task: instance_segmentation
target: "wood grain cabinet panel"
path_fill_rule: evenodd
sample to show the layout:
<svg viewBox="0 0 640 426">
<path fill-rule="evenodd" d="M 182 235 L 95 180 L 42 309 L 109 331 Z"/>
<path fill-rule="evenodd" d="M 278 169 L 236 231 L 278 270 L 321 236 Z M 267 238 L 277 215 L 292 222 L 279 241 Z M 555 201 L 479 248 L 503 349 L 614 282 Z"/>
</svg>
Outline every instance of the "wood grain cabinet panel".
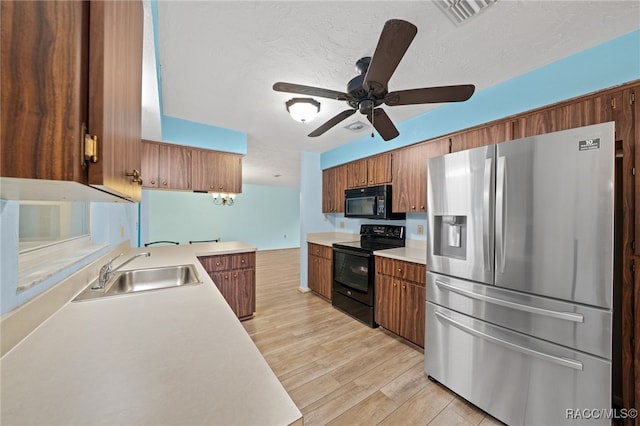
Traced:
<svg viewBox="0 0 640 426">
<path fill-rule="evenodd" d="M 534 112 L 521 115 L 514 120 L 514 139 L 532 136 L 606 122 L 609 115 L 606 95 L 592 95 L 584 99 L 567 102 L 538 110 Z"/>
<path fill-rule="evenodd" d="M 344 212 L 344 192 L 347 187 L 347 166 L 345 165 L 338 166 L 323 170 L 322 175 L 322 212 L 327 213 Z"/>
<path fill-rule="evenodd" d="M 390 152 L 381 154 L 346 163 L 347 173 L 347 188 L 351 188 L 371 186 L 390 183 L 392 179 L 392 156 Z"/>
<path fill-rule="evenodd" d="M 376 274 L 375 314 L 375 320 L 379 325 L 396 334 L 401 334 L 401 313 L 400 290 L 398 281 L 394 280 L 392 276 L 380 274 Z"/>
<path fill-rule="evenodd" d="M 85 2 L 49 2 L 1 1 L 0 6 L 1 10 L 1 60 L 2 64 L 1 83 L 1 118 L 2 150 L 0 158 L 2 176 L 24 178 L 77 181 L 87 184 L 87 175 L 82 166 L 80 139 L 83 123 L 88 123 L 88 30 L 89 4 Z"/>
<path fill-rule="evenodd" d="M 142 182 L 131 176 L 141 173 L 141 101 L 142 79 L 143 13 L 142 3 L 138 1 L 90 1 L 89 70 L 89 132 L 98 136 L 98 162 L 89 163 L 89 184 L 133 200 L 141 200 Z"/>
<path fill-rule="evenodd" d="M 252 318 L 255 311 L 256 302 L 255 277 L 255 252 L 222 255 L 200 256 L 197 258 L 201 263 L 221 293 L 236 315 L 240 320 L 244 320 Z"/>
<path fill-rule="evenodd" d="M 392 198 L 393 211 L 398 212 L 426 212 L 427 172 L 428 159 L 434 157 L 445 154 L 449 152 L 449 137 L 444 137 L 393 151 L 392 176 L 393 189 Z"/>
<path fill-rule="evenodd" d="M 241 178 L 242 176 L 241 155 L 210 150 L 192 149 L 192 161 L 191 165 L 193 184 L 193 189 L 197 191 L 202 191 L 228 193 L 242 193 L 242 187 Z"/>
<path fill-rule="evenodd" d="M 347 170 L 347 188 L 351 188 L 362 187 L 367 186 L 368 179 L 367 175 L 368 169 L 367 158 L 351 162 L 346 164 Z"/>
<path fill-rule="evenodd" d="M 388 152 L 386 153 L 367 158 L 367 186 L 384 184 L 392 182 L 392 154 Z"/>
<path fill-rule="evenodd" d="M 34 179 L 67 180 L 91 185 L 124 198 L 137 201 L 141 200 L 141 183 L 128 175 L 140 174 L 140 157 L 143 10 L 140 1 L 115 2 L 3 1 L 1 5 L 1 62 L 6 65 L 1 72 L 1 129 L 3 140 L 1 158 L 2 176 Z M 87 163 L 82 152 L 83 130 L 86 126 L 89 134 L 97 136 L 98 144 L 97 157 Z"/>
<path fill-rule="evenodd" d="M 141 174 L 143 179 L 143 187 L 152 188 L 159 188 L 159 144 L 142 140 Z"/>
<path fill-rule="evenodd" d="M 375 310 L 376 322 L 381 326 L 390 331 L 419 346 L 424 348 L 425 318 L 425 303 L 426 293 L 425 289 L 426 271 L 425 265 L 377 256 L 376 257 L 376 276 L 375 280 L 376 290 Z"/>
<path fill-rule="evenodd" d="M 253 271 L 245 270 L 235 270 L 231 271 L 219 272 L 209 274 L 212 279 L 238 318 L 242 320 L 250 319 L 255 311 L 255 285 L 253 275 Z"/>
<path fill-rule="evenodd" d="M 158 143 L 159 148 L 158 163 L 158 188 L 166 189 L 185 190 L 189 190 L 192 188 L 191 183 L 191 149 L 188 147 L 162 143 Z"/>
<path fill-rule="evenodd" d="M 513 139 L 513 129 L 514 125 L 511 120 L 507 120 L 456 133 L 451 136 L 451 152 L 454 152 L 495 144 Z"/>
<path fill-rule="evenodd" d="M 321 244 L 308 243 L 308 286 L 310 290 L 327 300 L 331 300 L 332 276 L 332 259 L 333 255 L 331 247 L 320 245 Z"/>
</svg>

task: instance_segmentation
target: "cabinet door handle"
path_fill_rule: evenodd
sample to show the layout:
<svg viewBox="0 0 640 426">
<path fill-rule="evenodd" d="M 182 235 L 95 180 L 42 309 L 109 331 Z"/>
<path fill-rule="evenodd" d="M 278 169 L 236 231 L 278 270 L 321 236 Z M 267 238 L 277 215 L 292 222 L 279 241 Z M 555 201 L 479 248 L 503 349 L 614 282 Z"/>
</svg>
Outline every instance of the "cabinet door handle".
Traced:
<svg viewBox="0 0 640 426">
<path fill-rule="evenodd" d="M 139 171 L 137 169 L 133 169 L 132 172 L 128 172 L 127 171 L 126 176 L 131 177 L 131 183 L 137 183 L 141 186 L 143 184 L 143 180 L 141 176 Z"/>
</svg>

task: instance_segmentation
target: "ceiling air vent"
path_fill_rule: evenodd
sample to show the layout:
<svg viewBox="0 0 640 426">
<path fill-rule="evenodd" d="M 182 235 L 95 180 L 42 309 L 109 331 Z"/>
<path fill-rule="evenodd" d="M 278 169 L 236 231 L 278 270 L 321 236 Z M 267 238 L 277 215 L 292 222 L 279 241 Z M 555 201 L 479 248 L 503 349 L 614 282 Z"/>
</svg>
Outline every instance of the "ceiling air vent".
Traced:
<svg viewBox="0 0 640 426">
<path fill-rule="evenodd" d="M 437 0 L 436 3 L 445 14 L 454 24 L 459 25 L 466 21 L 468 19 L 476 15 L 497 1 L 498 0 Z"/>
<path fill-rule="evenodd" d="M 360 132 L 368 129 L 368 125 L 360 121 L 356 121 L 346 126 L 344 126 L 344 128 L 354 132 Z"/>
</svg>

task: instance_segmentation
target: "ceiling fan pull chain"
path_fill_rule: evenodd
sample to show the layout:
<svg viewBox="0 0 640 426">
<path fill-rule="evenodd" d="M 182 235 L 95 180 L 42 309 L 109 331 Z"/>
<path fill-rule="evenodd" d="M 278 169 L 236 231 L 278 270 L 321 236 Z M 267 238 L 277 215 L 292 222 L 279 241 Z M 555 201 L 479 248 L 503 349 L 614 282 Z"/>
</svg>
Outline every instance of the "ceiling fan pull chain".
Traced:
<svg viewBox="0 0 640 426">
<path fill-rule="evenodd" d="M 374 119 L 375 121 L 374 108 L 374 103 L 372 103 L 371 106 L 371 123 L 374 128 L 375 128 Z M 372 129 L 371 138 L 374 138 L 374 133 Z M 370 91 L 370 95 L 371 97 L 371 93 Z"/>
</svg>

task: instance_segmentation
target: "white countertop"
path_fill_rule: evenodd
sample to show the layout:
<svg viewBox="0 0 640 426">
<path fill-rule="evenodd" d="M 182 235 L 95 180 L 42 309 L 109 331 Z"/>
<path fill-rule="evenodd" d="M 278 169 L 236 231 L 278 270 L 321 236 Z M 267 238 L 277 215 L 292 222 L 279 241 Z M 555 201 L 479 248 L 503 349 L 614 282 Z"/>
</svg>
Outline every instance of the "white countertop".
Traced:
<svg viewBox="0 0 640 426">
<path fill-rule="evenodd" d="M 405 247 L 381 250 L 374 251 L 374 255 L 392 258 L 426 265 L 426 242 L 422 240 L 407 240 Z M 324 233 L 311 233 L 307 234 L 307 242 L 331 247 L 333 243 L 353 241 L 358 241 L 361 237 L 357 234 L 328 232 Z"/>
<path fill-rule="evenodd" d="M 123 269 L 130 269 L 194 263 L 204 283 L 196 285 L 66 304 L 1 359 L 1 424 L 34 424 L 182 425 L 189 424 L 225 425 L 287 425 L 300 420 L 301 414 L 195 256 L 256 251 L 255 247 L 244 243 L 224 242 L 135 249 L 122 258 L 143 251 L 150 251 L 152 256 L 137 258 Z"/>
<path fill-rule="evenodd" d="M 418 263 L 426 265 L 426 242 L 422 241 L 417 241 L 407 240 L 407 244 L 405 247 L 389 249 L 374 251 L 374 255 L 402 260 L 404 261 Z"/>
<path fill-rule="evenodd" d="M 321 233 L 307 233 L 307 242 L 331 247 L 334 243 L 354 241 L 360 241 L 360 235 L 352 233 L 326 232 Z"/>
</svg>

